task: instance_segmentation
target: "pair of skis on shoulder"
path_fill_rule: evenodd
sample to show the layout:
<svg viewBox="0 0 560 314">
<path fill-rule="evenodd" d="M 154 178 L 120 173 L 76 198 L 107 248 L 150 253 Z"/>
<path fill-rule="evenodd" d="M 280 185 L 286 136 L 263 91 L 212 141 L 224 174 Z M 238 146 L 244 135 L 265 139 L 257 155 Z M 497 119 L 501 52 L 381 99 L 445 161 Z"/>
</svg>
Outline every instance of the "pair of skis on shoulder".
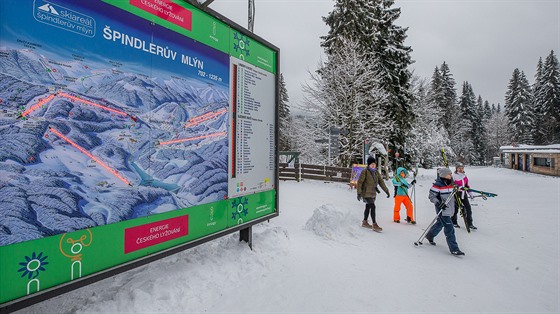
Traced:
<svg viewBox="0 0 560 314">
<path fill-rule="evenodd" d="M 471 233 L 471 230 L 469 224 L 467 220 L 465 209 L 459 196 L 458 193 L 455 193 L 455 198 L 457 206 L 459 206 L 460 211 L 460 216 L 463 218 L 467 232 Z M 465 191 L 473 193 L 478 193 L 480 197 L 481 197 L 486 200 L 489 197 L 496 197 L 497 195 L 498 194 L 478 190 L 465 187 L 460 187 L 459 190 Z M 444 167 L 449 167 L 448 161 L 445 152 L 443 148 L 441 149 L 441 153 L 444 163 Z"/>
</svg>

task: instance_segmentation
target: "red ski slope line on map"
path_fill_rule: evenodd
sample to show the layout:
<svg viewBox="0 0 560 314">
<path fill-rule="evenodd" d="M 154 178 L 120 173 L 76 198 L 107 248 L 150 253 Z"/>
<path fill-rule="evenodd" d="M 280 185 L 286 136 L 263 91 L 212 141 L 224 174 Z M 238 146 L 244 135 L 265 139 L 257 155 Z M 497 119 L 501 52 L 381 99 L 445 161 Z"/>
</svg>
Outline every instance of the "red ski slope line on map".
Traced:
<svg viewBox="0 0 560 314">
<path fill-rule="evenodd" d="M 51 127 L 49 127 L 49 130 L 61 138 L 80 151 L 99 164 L 104 168 L 107 170 L 126 184 L 130 186 L 132 186 L 132 185 L 127 179 L 122 176 L 115 170 L 110 167 L 94 156 L 86 150 L 68 138 L 58 131 Z"/>
<path fill-rule="evenodd" d="M 214 133 L 200 136 L 187 138 L 180 139 L 168 141 L 161 142 L 158 144 L 162 145 L 166 145 L 180 143 L 190 141 L 207 138 L 221 136 L 223 136 L 227 134 L 226 132 L 217 132 L 219 133 Z"/>
<path fill-rule="evenodd" d="M 214 118 L 227 112 L 227 109 L 222 109 L 216 112 L 209 112 L 200 116 L 195 117 L 189 120 L 190 123 L 184 126 L 185 128 L 196 125 L 204 121 Z"/>
<path fill-rule="evenodd" d="M 51 101 L 55 96 L 59 96 L 67 98 L 76 101 L 112 112 L 120 115 L 129 116 L 129 114 L 119 110 L 113 109 L 81 98 L 62 92 L 57 93 L 59 94 L 51 94 L 46 98 L 40 101 L 29 109 L 24 112 L 19 116 L 24 117 L 28 115 L 32 112 L 36 110 L 43 105 Z M 136 118 L 130 116 L 130 118 L 136 121 Z"/>
<path fill-rule="evenodd" d="M 59 95 L 63 97 L 64 97 L 80 102 L 96 107 L 104 109 L 114 113 L 126 116 L 128 116 L 128 114 L 122 111 L 121 111 L 104 106 L 75 96 L 73 96 L 63 92 L 60 92 Z"/>
<path fill-rule="evenodd" d="M 47 103 L 52 100 L 55 96 L 53 93 L 46 98 L 41 100 L 36 104 L 21 114 L 21 117 L 24 117 L 30 113 L 34 111 L 46 103 Z"/>
</svg>

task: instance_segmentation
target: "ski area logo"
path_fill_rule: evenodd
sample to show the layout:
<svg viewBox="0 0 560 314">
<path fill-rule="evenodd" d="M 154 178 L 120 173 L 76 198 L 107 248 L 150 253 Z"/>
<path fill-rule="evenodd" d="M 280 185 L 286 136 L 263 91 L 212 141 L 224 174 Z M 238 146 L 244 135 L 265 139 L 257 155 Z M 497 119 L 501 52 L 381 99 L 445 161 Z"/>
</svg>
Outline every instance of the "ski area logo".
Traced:
<svg viewBox="0 0 560 314">
<path fill-rule="evenodd" d="M 59 14 L 51 4 L 48 3 L 44 5 L 39 7 L 39 9 L 44 11 L 49 12 L 56 15 L 60 15 Z"/>
<path fill-rule="evenodd" d="M 95 37 L 95 20 L 89 16 L 68 8 L 42 0 L 34 0 L 34 18 L 39 22 L 61 29 L 89 37 Z"/>
</svg>

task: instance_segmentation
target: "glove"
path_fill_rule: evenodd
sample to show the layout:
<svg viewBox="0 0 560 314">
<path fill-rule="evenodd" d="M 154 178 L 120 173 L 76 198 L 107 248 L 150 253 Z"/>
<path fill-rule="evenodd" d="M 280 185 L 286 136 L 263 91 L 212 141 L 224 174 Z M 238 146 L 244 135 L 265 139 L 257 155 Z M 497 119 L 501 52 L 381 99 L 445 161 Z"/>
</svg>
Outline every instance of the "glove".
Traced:
<svg viewBox="0 0 560 314">
<path fill-rule="evenodd" d="M 438 208 L 443 209 L 441 210 L 445 210 L 447 207 L 447 205 L 443 203 L 439 203 L 441 204 L 438 204 Z"/>
<path fill-rule="evenodd" d="M 358 194 L 357 196 L 357 200 L 360 201 L 362 201 L 362 196 Z"/>
<path fill-rule="evenodd" d="M 411 185 L 413 185 L 417 182 L 416 181 L 414 178 L 413 181 L 412 180 Z"/>
</svg>

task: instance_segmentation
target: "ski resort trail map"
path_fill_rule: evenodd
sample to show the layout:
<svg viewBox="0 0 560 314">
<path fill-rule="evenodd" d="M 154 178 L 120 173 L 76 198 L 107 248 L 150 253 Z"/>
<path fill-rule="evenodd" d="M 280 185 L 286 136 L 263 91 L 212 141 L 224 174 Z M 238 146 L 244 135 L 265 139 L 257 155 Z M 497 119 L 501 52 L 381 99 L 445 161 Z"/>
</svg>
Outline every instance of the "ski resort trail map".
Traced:
<svg viewBox="0 0 560 314">
<path fill-rule="evenodd" d="M 162 38 L 161 47 L 188 54 L 188 66 L 178 67 L 171 59 L 129 47 L 114 47 L 118 42 L 102 38 L 99 30 L 91 37 L 43 25 L 22 13 L 8 18 L 29 20 L 29 29 L 17 32 L 3 27 L 0 46 L 0 210 L 4 213 L 0 222 L 0 246 L 116 222 L 225 199 L 228 192 L 227 164 L 228 160 L 228 55 L 217 52 L 207 53 L 202 45 L 164 29 L 151 30 L 137 29 L 125 23 L 114 27 L 140 38 Z M 211 76 L 201 77 L 196 69 L 202 65 Z M 103 24 L 103 17 L 89 13 L 99 26 Z M 205 57 L 196 58 L 197 53 Z"/>
</svg>

